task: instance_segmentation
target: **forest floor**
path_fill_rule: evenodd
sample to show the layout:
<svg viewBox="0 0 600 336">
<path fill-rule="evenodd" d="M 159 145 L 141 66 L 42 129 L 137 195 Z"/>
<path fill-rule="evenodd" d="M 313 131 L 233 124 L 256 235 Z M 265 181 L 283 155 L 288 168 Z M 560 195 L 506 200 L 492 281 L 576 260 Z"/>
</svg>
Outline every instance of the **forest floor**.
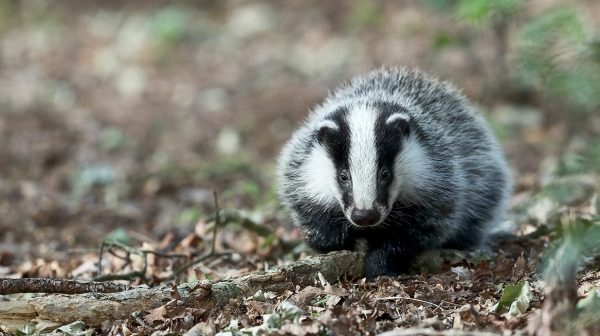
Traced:
<svg viewBox="0 0 600 336">
<path fill-rule="evenodd" d="M 227 4 L 167 6 L 161 3 L 141 5 L 133 0 L 99 9 L 90 1 L 67 1 L 60 7 L 25 1 L 14 6 L 0 6 L 0 88 L 0 278 L 52 278 L 88 281 L 109 279 L 126 285 L 156 287 L 202 280 L 215 282 L 290 264 L 314 255 L 277 201 L 274 190 L 274 164 L 278 150 L 310 108 L 338 83 L 381 64 L 417 65 L 455 83 L 480 106 L 502 142 L 515 175 L 515 190 L 505 228 L 516 235 L 483 252 L 434 251 L 421 258 L 410 275 L 368 282 L 358 276 L 329 283 L 316 276 L 312 286 L 297 286 L 281 293 L 261 292 L 231 300 L 218 309 L 169 309 L 168 304 L 141 311 L 129 317 L 92 326 L 72 324 L 59 332 L 75 335 L 97 332 L 114 335 L 183 333 L 192 329 L 198 335 L 284 334 L 301 335 L 373 335 L 401 328 L 420 328 L 412 334 L 432 334 L 432 330 L 452 332 L 471 331 L 505 334 L 530 332 L 545 306 L 548 279 L 543 270 L 574 229 L 579 237 L 598 225 L 600 152 L 590 140 L 577 135 L 565 116 L 540 102 L 538 95 L 526 99 L 497 91 L 487 66 L 495 61 L 487 35 L 472 43 L 482 52 L 474 54 L 455 36 L 472 38 L 468 27 L 457 26 L 425 6 L 389 4 L 387 10 L 360 16 L 366 11 L 336 0 L 316 7 L 316 1 L 299 4 Z M 583 238 L 576 275 L 576 295 L 570 315 L 560 316 L 572 334 L 598 331 L 586 309 L 599 306 L 600 258 L 583 245 L 590 243 Z M 41 294 L 0 294 L 0 303 L 25 300 Z M 587 120 L 589 128 L 600 129 L 598 115 Z M 34 326 L 23 329 L 24 335 L 39 332 Z M 221 221 L 214 235 L 217 208 Z"/>
</svg>

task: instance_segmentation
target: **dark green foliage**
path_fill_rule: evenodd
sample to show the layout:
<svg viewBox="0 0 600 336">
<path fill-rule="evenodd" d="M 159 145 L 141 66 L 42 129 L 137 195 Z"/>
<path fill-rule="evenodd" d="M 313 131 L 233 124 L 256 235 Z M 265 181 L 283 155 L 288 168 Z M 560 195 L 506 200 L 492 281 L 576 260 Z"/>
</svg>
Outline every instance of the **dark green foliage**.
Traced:
<svg viewBox="0 0 600 336">
<path fill-rule="evenodd" d="M 501 47 L 495 52 L 502 53 L 495 62 L 509 61 L 508 69 L 514 89 L 519 92 L 539 92 L 545 103 L 565 116 L 566 122 L 573 126 L 582 126 L 590 113 L 597 112 L 600 107 L 600 34 L 591 30 L 575 7 L 567 5 L 553 7 L 536 16 L 530 16 L 523 0 L 488 1 L 484 0 L 430 0 L 429 4 L 435 9 L 453 12 L 458 21 L 490 30 L 496 37 L 503 36 L 495 43 L 509 45 L 507 25 L 516 25 L 516 45 L 511 51 Z M 435 45 L 442 46 L 452 39 L 444 34 L 436 37 Z M 503 70 L 505 64 L 490 64 Z"/>
<path fill-rule="evenodd" d="M 519 79 L 526 85 L 537 88 L 548 98 L 558 101 L 564 101 L 573 113 L 591 112 L 600 107 L 600 59 L 598 55 L 597 37 L 587 32 L 579 14 L 573 9 L 568 7 L 554 8 L 531 20 L 520 29 L 518 46 L 516 55 L 519 68 Z"/>
</svg>

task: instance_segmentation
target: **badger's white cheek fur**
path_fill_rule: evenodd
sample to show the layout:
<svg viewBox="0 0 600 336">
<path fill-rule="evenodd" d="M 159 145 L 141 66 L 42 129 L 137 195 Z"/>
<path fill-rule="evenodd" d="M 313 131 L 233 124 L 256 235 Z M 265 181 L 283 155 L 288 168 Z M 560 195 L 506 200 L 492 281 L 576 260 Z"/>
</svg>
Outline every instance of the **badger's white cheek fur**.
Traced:
<svg viewBox="0 0 600 336">
<path fill-rule="evenodd" d="M 419 193 L 419 189 L 427 188 L 431 184 L 433 180 L 432 164 L 431 159 L 427 154 L 425 150 L 416 138 L 417 137 L 411 135 L 404 142 L 402 151 L 398 155 L 395 160 L 394 172 L 395 176 L 390 195 L 390 199 L 392 203 L 397 199 L 398 195 L 411 198 L 415 198 Z"/>
<path fill-rule="evenodd" d="M 376 198 L 377 158 L 377 154 L 375 132 L 375 124 L 378 113 L 369 108 L 359 106 L 350 110 L 348 117 L 348 124 L 350 131 L 350 142 L 349 163 L 350 173 L 352 180 L 352 187 L 354 203 L 358 209 L 371 209 Z"/>
<path fill-rule="evenodd" d="M 336 171 L 334 166 L 325 149 L 321 145 L 316 144 L 314 149 L 312 150 L 305 163 L 302 167 L 302 171 L 303 193 L 315 202 L 322 205 L 331 206 L 338 204 L 341 197 L 335 183 L 336 179 Z"/>
</svg>

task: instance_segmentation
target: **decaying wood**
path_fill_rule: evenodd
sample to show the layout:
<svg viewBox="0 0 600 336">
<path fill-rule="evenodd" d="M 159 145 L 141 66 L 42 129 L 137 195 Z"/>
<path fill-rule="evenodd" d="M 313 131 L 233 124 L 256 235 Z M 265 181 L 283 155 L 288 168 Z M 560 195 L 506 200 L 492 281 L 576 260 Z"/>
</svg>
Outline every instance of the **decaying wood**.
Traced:
<svg viewBox="0 0 600 336">
<path fill-rule="evenodd" d="M 84 282 L 80 281 L 45 278 L 30 278 L 16 279 L 0 278 L 0 295 L 19 293 L 51 293 L 74 294 L 78 294 L 94 292 L 99 293 L 111 293 L 124 291 L 132 288 L 127 285 L 119 284 L 108 282 Z"/>
<path fill-rule="evenodd" d="M 54 322 L 63 324 L 81 320 L 90 326 L 98 326 L 104 321 L 128 318 L 135 311 L 154 309 L 168 302 L 174 297 L 178 298 L 182 306 L 195 308 L 214 309 L 224 305 L 234 298 L 241 298 L 253 295 L 259 290 L 281 293 L 287 290 L 294 290 L 297 284 L 302 287 L 315 284 L 318 280 L 318 273 L 322 273 L 327 281 L 333 282 L 345 275 L 350 278 L 362 277 L 362 256 L 357 253 L 342 251 L 311 258 L 265 272 L 256 272 L 236 278 L 214 282 L 206 281 L 182 284 L 174 288 L 167 286 L 152 288 L 138 288 L 116 293 L 91 293 L 70 295 L 56 294 L 31 298 L 27 300 L 4 302 L 0 305 L 0 324 L 12 330 L 34 321 Z"/>
</svg>

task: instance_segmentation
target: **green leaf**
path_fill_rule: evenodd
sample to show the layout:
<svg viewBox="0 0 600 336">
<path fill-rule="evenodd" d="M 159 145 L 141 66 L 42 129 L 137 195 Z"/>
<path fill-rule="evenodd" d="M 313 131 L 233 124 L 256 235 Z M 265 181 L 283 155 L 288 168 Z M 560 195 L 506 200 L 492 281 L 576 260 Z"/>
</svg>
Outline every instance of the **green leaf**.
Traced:
<svg viewBox="0 0 600 336">
<path fill-rule="evenodd" d="M 132 238 L 130 236 L 125 230 L 121 228 L 117 228 L 111 232 L 106 235 L 104 240 L 108 242 L 114 242 L 125 245 L 129 246 L 131 243 Z"/>
<path fill-rule="evenodd" d="M 515 285 L 507 285 L 504 290 L 499 302 L 494 309 L 496 313 L 507 313 L 510 315 L 514 316 L 525 313 L 529 307 L 529 304 L 532 298 L 531 289 L 527 281 L 522 281 Z"/>
</svg>

